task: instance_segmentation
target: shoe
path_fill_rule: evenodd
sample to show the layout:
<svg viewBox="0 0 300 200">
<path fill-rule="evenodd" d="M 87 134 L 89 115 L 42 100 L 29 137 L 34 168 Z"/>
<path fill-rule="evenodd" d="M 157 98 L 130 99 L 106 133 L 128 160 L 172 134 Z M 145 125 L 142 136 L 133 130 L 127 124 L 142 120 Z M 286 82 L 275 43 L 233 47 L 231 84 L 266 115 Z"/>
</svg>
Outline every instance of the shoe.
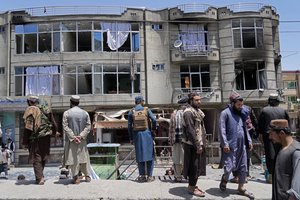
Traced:
<svg viewBox="0 0 300 200">
<path fill-rule="evenodd" d="M 85 176 L 85 181 L 87 182 L 91 182 L 91 177 L 89 176 Z"/>
<path fill-rule="evenodd" d="M 142 183 L 147 181 L 146 176 L 144 175 L 140 175 L 137 179 L 138 182 Z"/>
<path fill-rule="evenodd" d="M 147 182 L 152 182 L 156 179 L 152 176 L 149 176 L 147 179 Z"/>
<path fill-rule="evenodd" d="M 219 187 L 221 191 L 226 191 L 227 181 L 226 179 L 225 181 L 225 177 L 223 174 L 221 180 Z"/>
<path fill-rule="evenodd" d="M 74 176 L 72 182 L 74 184 L 79 184 L 80 182 L 80 180 L 78 176 Z"/>
<path fill-rule="evenodd" d="M 175 177 L 174 180 L 176 183 L 181 183 L 182 181 L 182 177 Z"/>
<path fill-rule="evenodd" d="M 245 189 L 238 189 L 238 192 L 236 192 L 240 195 L 245 196 L 252 200 L 256 199 L 255 198 L 255 196 L 253 195 L 254 194 Z"/>
</svg>

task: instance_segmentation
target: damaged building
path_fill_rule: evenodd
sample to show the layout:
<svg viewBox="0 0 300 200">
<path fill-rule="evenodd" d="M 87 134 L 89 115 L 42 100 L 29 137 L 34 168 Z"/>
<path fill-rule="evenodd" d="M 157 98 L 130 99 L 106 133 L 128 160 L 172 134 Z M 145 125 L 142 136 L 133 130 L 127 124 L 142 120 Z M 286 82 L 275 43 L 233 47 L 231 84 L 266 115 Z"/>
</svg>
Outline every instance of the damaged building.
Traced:
<svg viewBox="0 0 300 200">
<path fill-rule="evenodd" d="M 37 95 L 51 106 L 61 133 L 62 113 L 68 109 L 70 96 L 76 94 L 81 96 L 80 106 L 89 112 L 94 124 L 93 134 L 90 134 L 89 142 L 109 142 L 120 143 L 125 153 L 130 148 L 127 130 L 127 113 L 134 105 L 134 96 L 143 95 L 146 103 L 154 112 L 159 122 L 158 135 L 161 139 L 157 143 L 160 152 L 167 143 L 168 129 L 168 120 L 180 97 L 194 91 L 200 93 L 209 143 L 218 143 L 218 120 L 220 112 L 228 103 L 228 96 L 234 90 L 239 92 L 245 99 L 246 104 L 252 106 L 257 113 L 266 102 L 268 95 L 282 89 L 279 37 L 278 33 L 279 15 L 274 7 L 261 4 L 242 4 L 219 7 L 203 4 L 185 4 L 159 10 L 154 10 L 143 8 L 86 6 L 52 7 L 44 7 L 15 10 L 0 13 L 0 112 L 1 127 L 4 141 L 11 136 L 16 143 L 15 164 L 27 164 L 28 153 L 20 145 L 24 126 L 22 117 L 26 106 L 26 95 Z M 64 137 L 51 137 L 51 162 L 60 162 L 64 143 Z"/>
</svg>

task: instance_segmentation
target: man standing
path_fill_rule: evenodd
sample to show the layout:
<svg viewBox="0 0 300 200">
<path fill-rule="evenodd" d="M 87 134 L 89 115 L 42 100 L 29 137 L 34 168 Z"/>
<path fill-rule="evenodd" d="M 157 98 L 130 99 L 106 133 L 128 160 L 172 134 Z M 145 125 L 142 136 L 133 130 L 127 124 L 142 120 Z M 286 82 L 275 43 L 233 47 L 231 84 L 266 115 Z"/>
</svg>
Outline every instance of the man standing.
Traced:
<svg viewBox="0 0 300 200">
<path fill-rule="evenodd" d="M 200 175 L 206 175 L 206 157 L 205 153 L 206 139 L 206 132 L 203 119 L 205 115 L 200 109 L 201 99 L 199 94 L 195 93 L 190 93 L 188 96 L 188 103 L 187 107 L 184 111 L 183 118 L 183 130 L 184 138 L 183 136 L 184 154 L 184 167 L 183 174 L 186 179 L 188 178 L 189 182 L 188 189 L 188 193 L 200 197 L 205 197 L 205 192 L 201 190 L 201 189 L 197 187 L 197 180 Z"/>
<path fill-rule="evenodd" d="M 135 146 L 136 160 L 138 164 L 139 176 L 139 181 L 142 182 L 148 181 L 149 182 L 154 181 L 153 175 L 154 159 L 154 145 L 153 138 L 152 134 L 150 130 L 156 131 L 156 120 L 151 110 L 144 106 L 144 98 L 141 96 L 137 96 L 135 99 L 135 106 L 132 111 L 129 112 L 128 117 L 128 129 L 130 142 Z M 151 124 L 149 119 L 151 119 Z"/>
<path fill-rule="evenodd" d="M 292 138 L 290 129 L 287 120 L 281 119 L 276 120 L 272 120 L 270 124 L 269 137 L 274 143 L 281 145 L 281 149 L 275 156 L 275 166 L 273 175 L 272 196 L 272 200 L 293 200 L 300 199 L 300 147 L 300 143 Z"/>
<path fill-rule="evenodd" d="M 87 146 L 87 137 L 90 132 L 91 127 L 91 123 L 90 118 L 88 113 L 82 109 L 78 107 L 81 98 L 77 95 L 73 95 L 70 100 L 70 109 L 64 112 L 63 117 L 63 128 L 64 132 L 67 137 L 65 147 L 65 153 L 64 157 L 65 161 L 64 165 L 68 166 L 72 173 L 73 177 L 72 184 L 80 184 L 79 172 L 84 173 L 86 182 L 91 182 L 90 173 L 88 168 L 89 162 L 89 156 Z"/>
<path fill-rule="evenodd" d="M 10 161 L 8 163 L 8 167 L 9 167 L 11 166 L 9 165 L 14 163 L 14 156 L 15 148 L 15 144 L 11 138 L 9 137 L 7 140 L 7 147 L 9 151 L 10 157 Z"/>
<path fill-rule="evenodd" d="M 23 139 L 22 143 L 24 148 L 28 148 L 29 152 L 29 161 L 33 163 L 33 165 L 36 181 L 37 184 L 42 185 L 44 184 L 44 176 L 43 171 L 47 160 L 50 153 L 50 134 L 56 134 L 57 127 L 53 116 L 49 108 L 45 107 L 41 107 L 37 104 L 39 104 L 39 100 L 37 96 L 30 96 L 27 100 L 28 106 L 23 116 L 24 121 L 25 125 Z"/>
<path fill-rule="evenodd" d="M 186 104 L 188 100 L 186 96 L 184 96 L 184 97 L 178 100 L 178 104 L 181 106 L 171 114 L 169 130 L 169 142 L 172 147 L 172 155 L 174 171 L 175 182 L 181 182 L 182 180 L 182 176 L 184 152 L 182 142 L 182 137 L 183 131 L 182 127 L 183 123 L 183 112 L 186 107 L 185 103 Z"/>
<path fill-rule="evenodd" d="M 250 198 L 250 199 L 254 199 L 254 195 L 245 189 L 244 185 L 246 181 L 247 171 L 247 164 L 246 145 L 248 145 L 250 150 L 252 150 L 252 142 L 247 129 L 245 120 L 243 120 L 241 111 L 243 106 L 243 98 L 237 93 L 235 92 L 230 95 L 230 100 L 231 104 L 225 109 L 221 112 L 219 124 L 219 128 L 221 147 L 223 151 L 224 169 L 224 173 L 221 179 L 220 186 L 219 184 L 220 190 L 225 191 L 229 176 L 232 171 L 236 171 L 238 178 L 238 194 L 246 196 Z"/>
<path fill-rule="evenodd" d="M 279 103 L 279 99 L 278 94 L 270 94 L 269 98 L 268 99 L 268 103 L 269 105 L 263 108 L 261 113 L 259 117 L 258 129 L 259 129 L 260 136 L 263 140 L 266 159 L 266 163 L 269 174 L 269 178 L 268 178 L 267 182 L 272 183 L 272 177 L 275 159 L 275 154 L 279 151 L 280 145 L 278 144 L 273 144 L 271 140 L 269 138 L 269 125 L 271 121 L 271 120 L 278 119 L 285 119 L 289 121 L 289 116 L 287 112 L 282 108 L 278 107 Z"/>
</svg>

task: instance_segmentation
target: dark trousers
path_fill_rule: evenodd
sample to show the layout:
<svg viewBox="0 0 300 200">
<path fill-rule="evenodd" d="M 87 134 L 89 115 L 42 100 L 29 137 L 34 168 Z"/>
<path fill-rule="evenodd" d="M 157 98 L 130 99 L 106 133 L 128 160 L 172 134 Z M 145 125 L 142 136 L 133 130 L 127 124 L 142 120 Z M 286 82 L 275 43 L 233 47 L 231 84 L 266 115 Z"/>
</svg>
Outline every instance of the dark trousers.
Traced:
<svg viewBox="0 0 300 200">
<path fill-rule="evenodd" d="M 264 141 L 264 147 L 266 159 L 266 162 L 267 168 L 270 174 L 273 174 L 275 162 L 275 155 L 279 152 L 280 148 L 280 145 L 278 144 L 274 144 L 268 137 L 264 135 L 263 139 Z"/>
<path fill-rule="evenodd" d="M 50 152 L 50 136 L 46 136 L 44 137 L 38 138 L 31 141 L 30 143 L 29 150 L 29 155 L 30 161 L 32 162 L 36 179 L 36 181 L 40 181 L 44 176 L 43 171 Z"/>
<path fill-rule="evenodd" d="M 38 154 L 36 154 L 33 161 L 33 166 L 36 180 L 39 181 L 43 178 L 44 178 L 44 176 L 43 172 L 46 162 L 46 160 L 42 160 L 44 159 Z"/>
<path fill-rule="evenodd" d="M 185 176 L 188 177 L 189 185 L 190 186 L 196 186 L 198 179 L 198 163 L 197 165 L 198 159 L 196 158 L 200 157 L 196 155 L 196 150 L 192 145 L 184 144 L 184 150 L 185 154 L 184 159 L 184 168 L 187 167 L 187 169 L 185 169 Z M 188 156 L 185 155 L 190 155 Z"/>
</svg>

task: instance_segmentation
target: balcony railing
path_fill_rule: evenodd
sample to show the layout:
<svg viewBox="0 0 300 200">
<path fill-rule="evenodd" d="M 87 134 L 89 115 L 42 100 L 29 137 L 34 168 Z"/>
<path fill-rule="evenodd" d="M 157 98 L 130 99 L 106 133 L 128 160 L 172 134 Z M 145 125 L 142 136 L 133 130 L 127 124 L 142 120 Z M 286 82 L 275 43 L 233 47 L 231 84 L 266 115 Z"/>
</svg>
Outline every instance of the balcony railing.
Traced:
<svg viewBox="0 0 300 200">
<path fill-rule="evenodd" d="M 25 10 L 29 15 L 34 16 L 49 16 L 70 15 L 122 15 L 127 9 L 127 7 L 117 6 L 47 6 L 45 7 L 39 7 L 29 8 L 14 10 L 12 11 L 21 11 Z"/>
<path fill-rule="evenodd" d="M 210 53 L 211 53 L 213 49 L 212 49 L 210 45 L 205 45 L 195 44 L 193 45 L 184 45 L 179 47 L 179 51 L 184 54 L 185 54 L 186 57 L 197 56 L 206 56 Z"/>
<path fill-rule="evenodd" d="M 200 4 L 194 3 L 196 4 L 184 4 L 176 6 L 183 12 L 186 13 L 203 13 L 207 11 L 210 7 L 212 7 L 211 5 L 205 4 Z"/>
<path fill-rule="evenodd" d="M 234 12 L 244 12 L 249 11 L 260 12 L 263 7 L 267 6 L 269 6 L 261 3 L 238 3 L 240 4 L 236 4 L 228 5 L 227 7 L 228 9 Z M 272 9 L 273 10 L 276 12 L 276 8 L 272 6 L 270 6 Z"/>
</svg>

